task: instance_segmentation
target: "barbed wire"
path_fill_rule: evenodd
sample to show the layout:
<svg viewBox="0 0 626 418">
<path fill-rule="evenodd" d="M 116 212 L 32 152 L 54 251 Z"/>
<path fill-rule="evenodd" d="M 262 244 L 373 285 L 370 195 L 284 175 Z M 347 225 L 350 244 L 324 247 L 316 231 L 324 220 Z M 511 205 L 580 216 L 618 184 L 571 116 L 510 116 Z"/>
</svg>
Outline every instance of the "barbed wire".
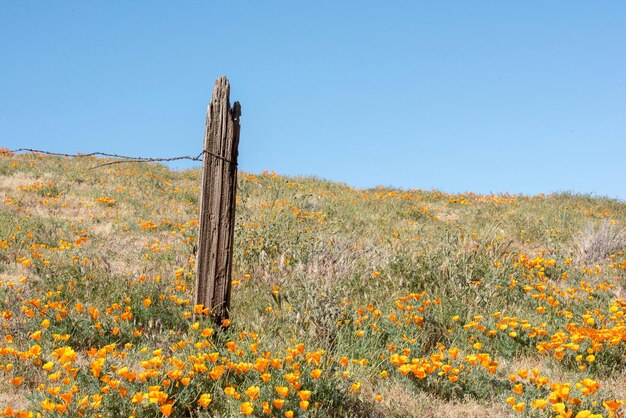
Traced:
<svg viewBox="0 0 626 418">
<path fill-rule="evenodd" d="M 155 162 L 166 162 L 183 160 L 198 161 L 203 161 L 204 154 L 208 155 L 214 158 L 233 164 L 237 165 L 237 163 L 226 158 L 213 153 L 209 151 L 204 150 L 194 157 L 189 156 L 166 157 L 162 158 L 158 157 L 154 158 L 150 157 L 135 157 L 109 153 L 100 152 L 82 153 L 72 154 L 55 152 L 25 148 L 21 148 L 13 150 L 2 150 L 3 154 L 24 153 L 24 152 L 54 156 L 59 156 L 71 158 L 97 157 L 117 158 L 121 160 L 107 162 L 90 168 L 90 169 L 94 169 L 117 164 L 128 163 Z"/>
</svg>

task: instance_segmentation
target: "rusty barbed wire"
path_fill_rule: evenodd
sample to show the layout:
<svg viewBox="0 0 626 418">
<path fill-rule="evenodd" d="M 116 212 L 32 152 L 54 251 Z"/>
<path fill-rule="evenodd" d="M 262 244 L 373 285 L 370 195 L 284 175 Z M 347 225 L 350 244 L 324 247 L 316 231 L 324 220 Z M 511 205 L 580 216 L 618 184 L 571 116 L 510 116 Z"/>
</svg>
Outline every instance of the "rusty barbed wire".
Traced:
<svg viewBox="0 0 626 418">
<path fill-rule="evenodd" d="M 117 154 L 100 152 L 82 153 L 72 154 L 55 152 L 26 148 L 21 148 L 17 149 L 11 150 L 5 149 L 0 151 L 4 154 L 29 153 L 72 158 L 95 157 L 117 158 L 121 160 L 111 161 L 91 167 L 90 169 L 94 169 L 117 164 L 128 163 L 159 162 L 166 162 L 183 160 L 198 161 L 203 161 L 204 154 L 208 155 L 226 162 L 237 165 L 237 163 L 228 159 L 208 151 L 204 150 L 194 157 L 192 156 L 162 157 L 134 157 Z"/>
</svg>

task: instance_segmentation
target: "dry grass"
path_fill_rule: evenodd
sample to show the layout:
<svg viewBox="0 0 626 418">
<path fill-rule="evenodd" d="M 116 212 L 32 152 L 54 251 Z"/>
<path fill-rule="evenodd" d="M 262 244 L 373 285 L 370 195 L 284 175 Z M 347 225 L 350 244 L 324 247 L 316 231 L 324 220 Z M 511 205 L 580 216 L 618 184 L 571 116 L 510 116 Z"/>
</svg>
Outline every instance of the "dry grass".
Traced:
<svg viewBox="0 0 626 418">
<path fill-rule="evenodd" d="M 194 370 L 189 386 L 164 385 L 166 369 L 149 383 L 124 382 L 131 391 L 148 392 L 150 384 L 159 385 L 176 404 L 172 417 L 238 416 L 246 387 L 260 385 L 262 401 L 272 401 L 275 385 L 286 385 L 285 373 L 303 371 L 299 381 L 319 407 L 301 411 L 294 390 L 290 402 L 297 416 L 448 417 L 504 417 L 517 415 L 505 401 L 511 396 L 526 404 L 525 414 L 539 413 L 529 406 L 533 399 L 548 397 L 549 387 L 514 394 L 508 376 L 518 370 L 538 369 L 554 384 L 575 384 L 586 378 L 597 380 L 602 388 L 595 400 L 624 398 L 625 342 L 613 345 L 602 338 L 620 332 L 620 318 L 608 319 L 626 310 L 623 298 L 626 206 L 623 202 L 568 195 L 525 197 L 465 195 L 387 189 L 359 190 L 315 179 L 239 173 L 231 328 L 225 332 L 216 329 L 209 348 L 227 363 L 255 362 L 264 351 L 283 361 L 286 368 L 274 370 L 267 384 L 256 374 L 228 374 L 217 382 Z M 11 319 L 0 319 L 0 346 L 25 350 L 34 345 L 33 332 L 42 331 L 40 345 L 47 362 L 54 350 L 66 344 L 77 351 L 78 397 L 100 395 L 105 382 L 93 376 L 87 351 L 115 342 L 122 355 L 110 362 L 142 373 L 142 363 L 162 349 L 164 365 L 180 364 L 186 374 L 198 354 L 207 354 L 190 317 L 192 292 L 199 176 L 197 171 L 173 172 L 156 165 L 120 165 L 101 170 L 87 170 L 94 162 L 13 156 L 0 159 L 0 189 L 7 195 L 0 207 L 0 239 L 6 247 L 0 253 L 0 312 Z M 41 411 L 44 397 L 60 400 L 32 389 L 51 382 L 40 366 L 0 356 L 0 367 L 13 361 L 14 369 L 0 372 L 0 408 L 7 405 Z M 389 359 L 407 351 L 407 363 L 425 361 L 444 352 L 441 364 L 464 367 L 456 384 L 437 369 L 423 377 L 404 372 Z M 155 405 L 106 396 L 101 407 L 103 416 L 161 416 Z M 306 354 L 323 349 L 323 376 L 314 381 L 308 374 L 314 366 L 301 356 L 290 369 L 287 353 L 302 343 Z M 24 315 L 33 304 L 59 306 L 68 309 L 66 319 L 53 316 L 48 329 L 41 326 L 44 317 Z M 562 359 L 556 358 L 553 347 L 541 355 L 536 346 L 555 340 L 563 345 L 581 337 L 579 351 L 566 350 Z M 465 356 L 488 354 L 498 365 L 491 374 L 480 364 L 472 366 Z M 575 358 L 580 353 L 585 355 L 592 344 L 602 344 L 595 361 Z M 197 400 L 203 390 L 214 397 L 209 409 L 198 408 Z M 225 387 L 241 387 L 241 400 L 225 395 Z M 123 308 L 133 312 L 132 322 L 118 322 Z M 27 380 L 15 390 L 9 381 L 20 374 Z M 90 307 L 99 309 L 98 327 L 87 311 Z M 446 354 L 451 346 L 460 350 L 456 361 Z M 503 317 L 516 325 L 500 331 Z M 51 335 L 69 335 L 67 342 L 57 342 Z M 226 342 L 235 342 L 241 351 L 225 349 Z M 18 394 L 33 390 L 33 403 Z M 154 229 L 140 227 L 142 221 L 154 222 Z M 102 373 L 117 380 L 114 368 Z M 202 319 L 199 329 L 213 325 Z M 546 333 L 530 336 L 535 328 Z M 571 324 L 583 330 L 577 335 Z M 260 400 L 254 410 L 260 415 Z"/>
<path fill-rule="evenodd" d="M 608 221 L 604 221 L 599 223 L 589 223 L 574 237 L 574 246 L 575 260 L 582 265 L 593 265 L 604 261 L 611 255 L 626 250 L 626 231 L 624 227 Z"/>
</svg>

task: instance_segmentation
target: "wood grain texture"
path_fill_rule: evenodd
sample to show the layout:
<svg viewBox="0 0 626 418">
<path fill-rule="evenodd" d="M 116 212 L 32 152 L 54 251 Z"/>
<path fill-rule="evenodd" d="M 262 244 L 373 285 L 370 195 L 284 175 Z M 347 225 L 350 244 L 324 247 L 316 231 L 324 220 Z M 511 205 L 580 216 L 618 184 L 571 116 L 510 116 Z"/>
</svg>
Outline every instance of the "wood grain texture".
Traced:
<svg viewBox="0 0 626 418">
<path fill-rule="evenodd" d="M 195 296 L 195 304 L 200 304 L 209 309 L 216 322 L 220 323 L 229 316 L 235 212 L 237 177 L 237 164 L 241 109 L 237 101 L 231 109 L 229 100 L 230 86 L 226 77 L 220 77 L 215 83 L 211 102 L 208 107 L 204 143 L 204 154 L 202 172 L 202 185 L 200 201 L 200 215 Z"/>
</svg>

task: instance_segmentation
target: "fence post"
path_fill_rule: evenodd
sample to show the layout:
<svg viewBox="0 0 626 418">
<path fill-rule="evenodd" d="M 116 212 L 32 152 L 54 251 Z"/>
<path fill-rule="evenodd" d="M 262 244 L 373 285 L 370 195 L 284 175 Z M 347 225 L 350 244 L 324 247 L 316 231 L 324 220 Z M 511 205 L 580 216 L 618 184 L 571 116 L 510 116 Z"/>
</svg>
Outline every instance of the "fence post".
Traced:
<svg viewBox="0 0 626 418">
<path fill-rule="evenodd" d="M 196 279 L 194 295 L 195 305 L 201 304 L 208 308 L 215 321 L 219 324 L 229 316 L 235 213 L 235 205 L 237 182 L 237 163 L 240 128 L 239 122 L 241 111 L 239 102 L 235 102 L 231 109 L 229 100 L 230 86 L 226 77 L 222 76 L 215 81 L 212 97 L 207 112 L 202 169 L 202 186 L 200 200 L 200 213 Z"/>
</svg>

